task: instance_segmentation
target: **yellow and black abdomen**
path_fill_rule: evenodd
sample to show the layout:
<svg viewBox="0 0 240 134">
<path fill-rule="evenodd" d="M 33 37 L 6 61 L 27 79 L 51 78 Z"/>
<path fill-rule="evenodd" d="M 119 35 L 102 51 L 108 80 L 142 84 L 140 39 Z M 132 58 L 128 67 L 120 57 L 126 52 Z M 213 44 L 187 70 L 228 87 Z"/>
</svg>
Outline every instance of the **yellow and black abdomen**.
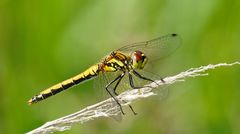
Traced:
<svg viewBox="0 0 240 134">
<path fill-rule="evenodd" d="M 96 65 L 92 66 L 83 72 L 76 76 L 66 80 L 53 86 L 48 88 L 31 98 L 28 102 L 30 104 L 32 104 L 47 98 L 60 92 L 67 89 L 84 81 L 92 78 L 96 76 L 97 76 L 100 71 L 99 66 L 97 63 Z"/>
</svg>

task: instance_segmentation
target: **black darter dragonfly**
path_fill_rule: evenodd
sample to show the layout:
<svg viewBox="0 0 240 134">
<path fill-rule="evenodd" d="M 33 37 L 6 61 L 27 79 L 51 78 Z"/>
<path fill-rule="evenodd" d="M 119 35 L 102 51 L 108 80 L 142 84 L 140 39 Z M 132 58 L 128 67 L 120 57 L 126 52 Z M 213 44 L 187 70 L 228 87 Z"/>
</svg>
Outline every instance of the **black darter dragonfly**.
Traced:
<svg viewBox="0 0 240 134">
<path fill-rule="evenodd" d="M 106 90 L 116 102 L 120 108 L 123 115 L 124 113 L 121 106 L 119 100 L 115 97 L 118 96 L 116 89 L 124 76 L 128 76 L 129 84 L 132 88 L 136 88 L 133 79 L 133 75 L 145 81 L 154 82 L 154 80 L 143 75 L 138 72 L 138 70 L 143 70 L 147 62 L 170 54 L 176 50 L 181 44 L 181 39 L 179 35 L 175 34 L 169 34 L 164 36 L 153 39 L 148 41 L 140 42 L 124 46 L 123 47 L 112 52 L 108 55 L 100 62 L 90 67 L 86 70 L 79 74 L 73 77 L 62 82 L 52 86 L 44 90 L 38 94 L 32 97 L 28 102 L 30 104 L 36 103 L 71 87 L 87 80 L 98 76 L 105 73 L 113 73 L 120 72 L 120 74 L 113 79 L 105 87 Z M 134 114 L 136 114 L 133 110 L 131 106 L 129 105 Z M 113 85 L 113 88 L 108 88 Z"/>
</svg>

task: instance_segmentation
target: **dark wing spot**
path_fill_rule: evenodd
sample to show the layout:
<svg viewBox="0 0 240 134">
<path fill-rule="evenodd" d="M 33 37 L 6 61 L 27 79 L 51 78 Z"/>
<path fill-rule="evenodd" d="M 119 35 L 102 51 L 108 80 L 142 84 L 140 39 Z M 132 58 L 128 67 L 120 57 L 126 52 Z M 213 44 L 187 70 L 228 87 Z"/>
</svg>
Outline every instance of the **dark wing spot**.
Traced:
<svg viewBox="0 0 240 134">
<path fill-rule="evenodd" d="M 173 37 L 177 36 L 177 34 L 173 33 L 172 35 Z"/>
</svg>

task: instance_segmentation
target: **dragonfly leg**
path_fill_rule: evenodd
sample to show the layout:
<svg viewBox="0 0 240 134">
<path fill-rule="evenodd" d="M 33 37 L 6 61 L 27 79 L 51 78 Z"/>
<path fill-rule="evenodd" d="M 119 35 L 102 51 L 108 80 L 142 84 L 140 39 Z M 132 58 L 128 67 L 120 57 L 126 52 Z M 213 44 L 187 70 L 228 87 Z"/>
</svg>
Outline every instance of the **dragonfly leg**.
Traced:
<svg viewBox="0 0 240 134">
<path fill-rule="evenodd" d="M 128 73 L 130 85 L 133 89 L 137 88 L 141 88 L 143 87 L 139 87 L 135 86 L 132 76 L 132 74 Z"/>
<path fill-rule="evenodd" d="M 114 88 L 113 89 L 114 94 L 117 96 L 119 95 L 116 93 L 116 89 L 118 85 L 122 79 L 124 77 L 125 73 L 123 73 L 122 72 L 121 77 L 117 82 Z M 132 111 L 134 115 L 138 115 L 137 114 L 133 109 L 131 105 L 130 104 L 128 105 L 131 110 Z M 125 103 L 127 102 L 123 100 Z"/>
<path fill-rule="evenodd" d="M 133 74 L 139 78 L 141 78 L 141 79 L 153 82 L 157 85 L 160 85 L 158 83 L 151 79 L 143 76 L 134 70 L 133 69 Z M 144 88 L 142 87 L 138 87 L 134 86 L 134 84 L 133 79 L 131 74 L 129 72 L 129 78 L 130 84 L 132 88 Z M 151 88 L 152 91 L 154 89 L 150 86 L 144 86 L 150 88 Z"/>
<path fill-rule="evenodd" d="M 119 75 L 119 76 L 109 83 L 107 84 L 105 88 L 106 90 L 110 95 L 116 102 L 119 106 L 122 113 L 123 115 L 126 113 L 124 113 L 121 105 L 115 96 L 109 91 L 108 87 L 112 84 L 119 79 L 121 79 L 121 75 Z"/>
<path fill-rule="evenodd" d="M 120 76 L 120 77 L 117 82 L 113 89 L 113 93 L 117 96 L 118 96 L 118 93 L 116 93 L 116 89 L 123 77 L 124 77 L 125 73 L 122 73 Z M 118 77 L 119 77 L 119 76 L 118 75 Z"/>
<path fill-rule="evenodd" d="M 165 83 L 164 79 L 162 78 L 160 79 L 162 83 Z"/>
<path fill-rule="evenodd" d="M 113 93 L 117 96 L 119 95 L 115 92 L 116 90 L 116 88 L 125 74 L 126 73 L 123 73 L 117 77 L 113 80 L 107 84 L 105 88 L 108 89 L 108 87 L 114 83 L 116 80 L 117 82 L 115 86 L 113 90 Z M 118 80 L 119 81 L 117 81 L 117 80 Z"/>
<path fill-rule="evenodd" d="M 117 82 L 113 89 L 113 93 L 117 96 L 119 95 L 116 93 L 116 89 L 123 77 L 124 77 L 125 73 L 126 72 L 123 73 L 120 75 L 115 79 L 109 83 L 106 87 L 107 88 L 116 81 L 117 81 Z M 137 114 L 133 109 L 131 105 L 128 105 L 131 110 L 134 114 L 135 116 Z M 118 101 L 116 101 L 116 98 L 115 99 L 116 103 L 117 102 L 121 109 L 122 113 L 124 114 L 120 104 Z M 112 94 L 108 93 L 113 97 L 114 98 Z M 123 100 L 123 102 L 127 103 L 126 102 L 126 101 Z M 107 90 L 109 91 L 108 88 Z"/>
<path fill-rule="evenodd" d="M 132 106 L 130 104 L 128 105 L 131 110 L 132 111 L 134 115 L 138 115 L 137 114 L 134 110 Z M 125 101 L 124 100 L 124 102 L 125 102 Z"/>
<path fill-rule="evenodd" d="M 133 74 L 138 77 L 144 80 L 150 81 L 155 83 L 156 85 L 160 85 L 158 83 L 151 79 L 143 76 L 137 72 L 138 71 L 133 70 Z M 162 79 L 161 77 L 161 81 L 164 82 L 166 82 Z"/>
<path fill-rule="evenodd" d="M 138 73 L 137 71 L 133 70 L 133 73 L 138 77 L 145 80 L 153 82 L 158 85 L 160 85 L 158 83 L 153 80 L 149 78 L 147 78 Z M 161 83 L 165 83 L 165 82 L 163 78 L 159 79 L 163 82 Z M 169 90 L 165 90 L 167 91 L 166 96 L 168 96 L 169 92 Z M 153 87 L 148 86 L 151 88 Z"/>
</svg>

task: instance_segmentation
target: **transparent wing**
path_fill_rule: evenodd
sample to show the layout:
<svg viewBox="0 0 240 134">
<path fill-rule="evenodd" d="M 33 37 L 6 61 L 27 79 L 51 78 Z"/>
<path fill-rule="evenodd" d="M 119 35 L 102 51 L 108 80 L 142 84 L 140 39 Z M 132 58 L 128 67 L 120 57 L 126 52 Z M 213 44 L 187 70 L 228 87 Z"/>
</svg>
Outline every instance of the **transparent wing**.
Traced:
<svg viewBox="0 0 240 134">
<path fill-rule="evenodd" d="M 121 47 L 118 51 L 124 52 L 129 54 L 137 50 L 142 51 L 147 56 L 150 61 L 163 58 L 169 55 L 175 51 L 181 44 L 181 38 L 179 35 L 175 34 L 169 34 L 164 36 L 163 36 L 147 41 L 135 43 Z"/>
</svg>

